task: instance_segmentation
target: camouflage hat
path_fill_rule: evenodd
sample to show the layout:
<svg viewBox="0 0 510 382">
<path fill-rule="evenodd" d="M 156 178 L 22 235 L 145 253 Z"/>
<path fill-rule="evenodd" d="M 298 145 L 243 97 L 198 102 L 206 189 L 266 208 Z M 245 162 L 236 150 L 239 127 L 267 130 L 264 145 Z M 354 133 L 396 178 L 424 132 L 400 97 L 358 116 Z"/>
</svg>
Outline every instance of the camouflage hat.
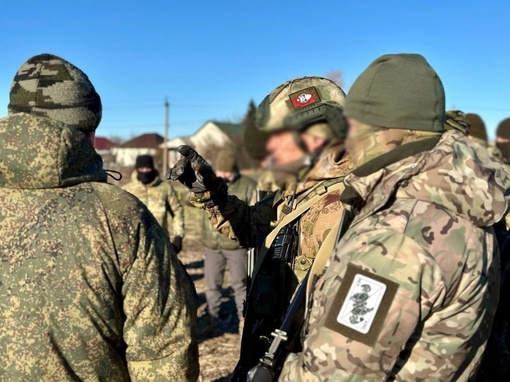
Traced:
<svg viewBox="0 0 510 382">
<path fill-rule="evenodd" d="M 269 132 L 280 130 L 286 128 L 301 131 L 315 123 L 327 122 L 337 137 L 345 137 L 346 129 L 342 111 L 345 97 L 343 90 L 331 80 L 320 77 L 302 77 L 287 82 L 279 86 L 268 95 L 257 108 L 256 125 L 261 130 Z"/>
<path fill-rule="evenodd" d="M 216 159 L 215 164 L 215 170 L 219 171 L 228 172 L 232 172 L 235 170 L 236 166 L 234 155 L 233 153 L 227 150 L 223 150 L 221 151 L 220 151 Z"/>
<path fill-rule="evenodd" d="M 470 124 L 466 114 L 459 110 L 450 110 L 446 112 L 445 129 L 448 130 L 457 130 L 461 132 L 465 135 L 469 135 Z"/>
<path fill-rule="evenodd" d="M 364 72 L 356 79 L 347 96 L 345 106 L 345 115 L 353 118 L 367 125 L 387 128 L 437 132 L 443 132 L 445 119 L 445 95 L 442 83 L 436 72 L 428 63 L 423 56 L 416 54 L 392 54 L 382 56 L 372 62 Z"/>
<path fill-rule="evenodd" d="M 466 115 L 470 124 L 470 130 L 469 135 L 482 141 L 487 142 L 488 142 L 488 138 L 485 124 L 481 117 L 478 115 L 473 113 L 469 113 Z"/>
<path fill-rule="evenodd" d="M 496 131 L 496 136 L 502 138 L 506 139 L 510 139 L 510 118 L 507 118 L 502 121 L 499 124 Z"/>
<path fill-rule="evenodd" d="M 99 124 L 102 114 L 102 107 L 100 98 L 86 74 L 70 63 L 59 57 L 49 54 L 41 54 L 31 58 L 22 65 L 17 72 L 12 83 L 10 93 L 10 102 L 8 106 L 9 114 L 24 112 L 32 114 L 41 115 L 79 129 L 85 132 L 93 132 Z"/>
</svg>

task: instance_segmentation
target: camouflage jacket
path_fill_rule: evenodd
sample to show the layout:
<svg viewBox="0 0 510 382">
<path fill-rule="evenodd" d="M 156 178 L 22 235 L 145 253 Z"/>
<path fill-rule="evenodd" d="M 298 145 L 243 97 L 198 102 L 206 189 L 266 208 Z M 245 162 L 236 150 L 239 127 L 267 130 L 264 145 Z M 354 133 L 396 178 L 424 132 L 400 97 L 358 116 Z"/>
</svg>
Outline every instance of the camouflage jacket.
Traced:
<svg viewBox="0 0 510 382">
<path fill-rule="evenodd" d="M 191 282 L 165 234 L 144 205 L 130 194 L 107 182 L 101 159 L 96 153 L 89 139 L 79 131 L 46 119 L 23 114 L 14 114 L 0 121 L 0 381 L 190 381 L 198 379 L 198 356 L 196 337 L 196 296 Z"/>
<path fill-rule="evenodd" d="M 352 170 L 351 162 L 345 154 L 344 146 L 338 143 L 334 143 L 325 149 L 318 158 L 311 169 L 298 183 L 290 186 L 283 192 L 270 193 L 267 197 L 253 206 L 249 205 L 233 195 L 229 195 L 226 204 L 205 209 L 213 227 L 232 240 L 238 240 L 243 247 L 264 246 L 263 241 L 266 235 L 274 228 L 282 229 L 278 224 L 293 207 L 305 202 L 319 193 L 325 192 L 328 185 L 340 182 L 344 176 Z M 299 221 L 299 250 L 295 270 L 298 279 L 302 279 L 311 265 L 319 248 L 335 222 L 339 220 L 343 210 L 339 192 L 325 196 L 303 214 Z"/>
<path fill-rule="evenodd" d="M 201 236 L 202 240 L 202 244 L 207 247 L 213 249 L 222 249 L 233 250 L 242 248 L 239 242 L 229 239 L 213 228 L 205 213 L 203 215 Z M 233 181 L 228 183 L 228 192 L 230 195 L 234 195 L 240 200 L 251 205 L 255 202 L 255 190 L 256 182 L 251 178 L 239 174 Z"/>
<path fill-rule="evenodd" d="M 169 235 L 172 239 L 177 236 L 184 237 L 185 230 L 184 225 L 184 209 L 174 189 L 169 183 L 162 180 L 158 175 L 154 181 L 146 185 L 141 182 L 137 179 L 137 172 L 133 171 L 131 182 L 124 186 L 124 189 L 134 195 L 144 203 L 154 216 L 158 222 Z M 170 229 L 168 222 L 169 217 L 172 222 L 172 229 Z"/>
<path fill-rule="evenodd" d="M 390 380 L 465 381 L 475 374 L 490 331 L 499 295 L 499 259 L 492 225 L 501 219 L 509 205 L 509 182 L 500 165 L 483 150 L 472 144 L 457 131 L 448 131 L 432 150 L 418 153 L 364 176 L 348 175 L 344 182 L 357 193 L 362 204 L 358 214 L 332 254 L 325 272 L 315 284 L 305 327 L 302 352 L 289 355 L 279 381 L 381 381 Z"/>
</svg>

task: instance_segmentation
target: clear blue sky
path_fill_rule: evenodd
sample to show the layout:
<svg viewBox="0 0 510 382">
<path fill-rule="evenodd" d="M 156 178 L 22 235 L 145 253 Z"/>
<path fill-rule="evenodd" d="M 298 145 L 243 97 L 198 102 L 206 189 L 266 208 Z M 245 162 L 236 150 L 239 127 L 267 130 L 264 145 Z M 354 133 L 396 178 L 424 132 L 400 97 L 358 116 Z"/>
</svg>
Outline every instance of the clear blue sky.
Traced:
<svg viewBox="0 0 510 382">
<path fill-rule="evenodd" d="M 98 135 L 130 137 L 143 132 L 164 132 L 164 97 L 168 96 L 170 103 L 170 137 L 191 134 L 208 119 L 235 120 L 243 117 L 250 99 L 260 102 L 273 88 L 291 78 L 307 75 L 323 75 L 334 68 L 343 72 L 346 90 L 358 75 L 377 57 L 386 53 L 414 52 L 424 55 L 442 78 L 446 91 L 448 108 L 453 105 L 467 112 L 478 112 L 486 122 L 490 136 L 500 120 L 510 116 L 510 5 L 505 1 L 390 0 L 378 1 L 263 0 L 143 1 L 114 0 L 62 1 L 3 0 L 0 15 L 0 116 L 6 115 L 10 83 L 18 67 L 30 56 L 41 53 L 53 53 L 70 61 L 87 73 L 102 98 L 104 110 Z"/>
</svg>

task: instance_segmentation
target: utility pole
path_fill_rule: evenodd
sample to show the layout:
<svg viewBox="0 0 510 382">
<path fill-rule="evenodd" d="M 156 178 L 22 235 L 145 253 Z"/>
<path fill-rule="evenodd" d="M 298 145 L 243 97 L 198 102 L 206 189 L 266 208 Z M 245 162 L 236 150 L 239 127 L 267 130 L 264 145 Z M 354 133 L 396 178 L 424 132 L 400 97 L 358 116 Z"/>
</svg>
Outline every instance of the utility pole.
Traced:
<svg viewBox="0 0 510 382">
<path fill-rule="evenodd" d="M 163 159 L 163 170 L 162 174 L 161 174 L 164 179 L 166 178 L 166 174 L 168 170 L 168 145 L 167 147 L 169 128 L 169 104 L 168 99 L 169 98 L 165 97 L 165 104 L 164 102 L 165 110 L 165 127 L 164 138 Z"/>
</svg>

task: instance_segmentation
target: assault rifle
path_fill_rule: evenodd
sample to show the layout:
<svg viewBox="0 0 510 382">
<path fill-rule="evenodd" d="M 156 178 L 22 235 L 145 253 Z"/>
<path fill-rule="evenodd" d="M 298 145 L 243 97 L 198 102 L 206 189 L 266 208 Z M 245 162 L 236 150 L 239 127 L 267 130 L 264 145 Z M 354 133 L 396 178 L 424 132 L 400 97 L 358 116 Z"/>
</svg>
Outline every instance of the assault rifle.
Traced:
<svg viewBox="0 0 510 382">
<path fill-rule="evenodd" d="M 299 341 L 299 337 L 304 321 L 307 283 L 309 275 L 308 273 L 299 287 L 280 327 L 272 333 L 273 339 L 268 350 L 256 366 L 249 371 L 247 380 L 251 382 L 265 382 L 276 381 L 282 369 L 284 361 L 295 345 Z"/>
</svg>

